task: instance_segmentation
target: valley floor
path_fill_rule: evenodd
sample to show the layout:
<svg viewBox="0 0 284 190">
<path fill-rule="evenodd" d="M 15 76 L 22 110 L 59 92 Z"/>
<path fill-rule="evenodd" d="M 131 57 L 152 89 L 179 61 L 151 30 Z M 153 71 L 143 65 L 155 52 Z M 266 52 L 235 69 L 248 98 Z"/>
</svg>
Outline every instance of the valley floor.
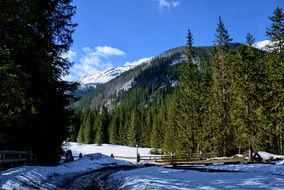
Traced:
<svg viewBox="0 0 284 190">
<path fill-rule="evenodd" d="M 284 189 L 284 163 L 281 161 L 275 165 L 259 164 L 251 164 L 200 166 L 204 168 L 226 170 L 235 172 L 204 172 L 189 170 L 179 170 L 153 166 L 148 167 L 142 163 L 138 164 L 134 164 L 127 161 L 119 160 L 109 157 L 110 152 L 116 154 L 128 150 L 127 154 L 131 155 L 136 153 L 136 148 L 108 145 L 100 146 L 100 150 L 104 148 L 105 152 L 108 156 L 91 151 L 91 146 L 98 152 L 95 145 L 79 145 L 75 143 L 69 147 L 77 155 L 76 150 L 83 154 L 91 153 L 93 154 L 84 155 L 82 159 L 52 167 L 32 166 L 24 166 L 10 169 L 0 173 L 0 188 L 5 189 L 92 189 L 96 188 L 103 189 L 137 189 L 141 190 L 146 189 L 196 189 L 201 190 L 214 189 L 266 189 L 277 190 Z M 146 149 L 141 149 L 141 156 L 143 151 L 148 154 Z M 115 151 L 115 147 L 120 148 Z"/>
</svg>

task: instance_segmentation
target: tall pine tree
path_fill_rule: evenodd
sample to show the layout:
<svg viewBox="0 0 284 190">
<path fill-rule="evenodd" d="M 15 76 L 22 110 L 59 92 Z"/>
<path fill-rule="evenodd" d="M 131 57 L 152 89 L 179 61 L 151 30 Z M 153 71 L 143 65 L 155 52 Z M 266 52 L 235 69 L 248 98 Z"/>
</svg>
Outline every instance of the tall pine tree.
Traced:
<svg viewBox="0 0 284 190">
<path fill-rule="evenodd" d="M 251 152 L 259 148 L 259 144 L 257 141 L 257 132 L 263 129 L 263 120 L 264 116 L 262 103 L 263 91 L 263 86 L 262 82 L 265 80 L 264 75 L 264 66 L 260 59 L 260 55 L 258 50 L 254 48 L 254 39 L 252 35 L 248 34 L 246 38 L 247 45 L 242 45 L 237 48 L 237 52 L 235 56 L 235 60 L 232 66 L 232 96 L 232 103 L 230 109 L 231 123 L 236 134 L 235 142 L 235 146 L 239 148 L 240 153 L 251 148 Z"/>
<path fill-rule="evenodd" d="M 266 97 L 266 110 L 268 114 L 268 121 L 267 125 L 270 130 L 270 142 L 269 148 L 280 154 L 284 153 L 283 141 L 284 125 L 284 86 L 284 14 L 281 8 L 277 7 L 274 11 L 272 16 L 269 18 L 272 23 L 270 27 L 267 30 L 267 36 L 271 39 L 270 51 L 267 58 L 266 65 L 268 80 L 267 90 Z M 275 136 L 275 140 L 272 139 L 273 134 Z"/>
<path fill-rule="evenodd" d="M 179 109 L 180 109 L 177 120 L 178 139 L 179 139 L 178 145 L 177 147 L 178 153 L 183 154 L 191 154 L 196 152 L 197 143 L 197 131 L 200 126 L 199 119 L 199 111 L 198 113 L 199 107 L 199 81 L 198 77 L 199 77 L 197 61 L 193 47 L 193 40 L 192 35 L 190 30 L 188 30 L 187 39 L 187 61 L 184 65 L 183 70 L 180 81 L 179 90 Z"/>
<path fill-rule="evenodd" d="M 230 135 L 232 134 L 231 131 L 229 111 L 230 107 L 230 62 L 231 64 L 230 55 L 230 43 L 232 40 L 230 37 L 228 32 L 225 27 L 223 22 L 219 16 L 216 32 L 216 37 L 215 46 L 213 50 L 211 58 L 212 62 L 212 99 L 210 108 L 211 114 L 211 119 L 212 137 L 214 150 L 220 154 L 218 155 L 228 155 L 231 144 L 232 139 Z"/>
<path fill-rule="evenodd" d="M 4 65 L 1 64 L 1 68 L 10 63 L 14 69 L 8 71 L 11 76 L 14 75 L 15 79 L 9 79 L 11 86 L 7 89 L 7 93 L 2 94 L 0 105 L 4 105 L 10 101 L 15 108 L 2 106 L 0 112 L 10 114 L 13 109 L 16 108 L 15 115 L 19 123 L 13 123 L 13 119 L 0 118 L 0 123 L 5 122 L 0 129 L 1 136 L 8 136 L 14 140 L 0 145 L 6 146 L 13 145 L 14 147 L 18 145 L 31 149 L 36 157 L 39 164 L 47 164 L 56 163 L 60 157 L 62 142 L 67 138 L 67 127 L 70 123 L 72 112 L 65 107 L 69 104 L 69 92 L 73 88 L 68 83 L 61 80 L 61 76 L 66 73 L 70 65 L 68 61 L 60 56 L 68 50 L 72 42 L 72 33 L 75 25 L 70 21 L 75 12 L 75 8 L 71 4 L 71 0 L 34 1 L 26 0 L 20 1 L 0 1 L 0 23 L 1 27 L 0 32 L 0 54 L 5 53 Z M 19 95 L 23 98 L 18 105 L 12 103 L 19 101 Z M 23 86 L 15 91 L 14 89 L 22 82 Z M 12 101 L 9 100 L 8 95 L 16 98 Z M 7 128 L 16 130 L 11 134 Z M 2 74 L 5 79 L 5 77 L 1 72 L 1 84 L 2 82 Z"/>
</svg>

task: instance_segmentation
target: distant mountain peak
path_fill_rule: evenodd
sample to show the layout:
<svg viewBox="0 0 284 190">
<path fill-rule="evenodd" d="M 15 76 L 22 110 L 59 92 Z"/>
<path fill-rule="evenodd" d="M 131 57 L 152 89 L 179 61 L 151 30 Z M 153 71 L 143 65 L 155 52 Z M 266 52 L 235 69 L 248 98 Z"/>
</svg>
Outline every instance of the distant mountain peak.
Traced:
<svg viewBox="0 0 284 190">
<path fill-rule="evenodd" d="M 127 71 L 141 64 L 148 63 L 153 58 L 151 57 L 146 57 L 148 58 L 143 58 L 133 62 L 127 62 L 123 65 L 118 67 L 116 67 L 100 72 L 93 75 L 89 75 L 81 78 L 77 81 L 82 87 L 87 86 L 91 86 L 95 87 L 99 84 L 103 84 L 122 74 L 122 73 Z"/>
<path fill-rule="evenodd" d="M 269 40 L 262 40 L 264 41 L 259 41 L 255 43 L 254 47 L 261 50 L 266 51 L 270 50 L 269 49 L 269 44 L 270 46 L 272 42 Z"/>
</svg>

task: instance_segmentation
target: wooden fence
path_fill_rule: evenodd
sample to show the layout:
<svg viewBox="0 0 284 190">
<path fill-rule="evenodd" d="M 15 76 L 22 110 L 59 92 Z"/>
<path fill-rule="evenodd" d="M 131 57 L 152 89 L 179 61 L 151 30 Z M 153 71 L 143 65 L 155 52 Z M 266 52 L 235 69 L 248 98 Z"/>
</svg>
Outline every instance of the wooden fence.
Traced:
<svg viewBox="0 0 284 190">
<path fill-rule="evenodd" d="M 0 165 L 2 166 L 6 165 L 5 166 L 13 167 L 14 165 L 21 164 L 31 164 L 32 158 L 32 154 L 28 151 L 16 151 L 4 150 L 0 150 Z"/>
<path fill-rule="evenodd" d="M 174 167 L 181 166 L 202 165 L 220 164 L 218 163 L 227 164 L 231 164 L 246 163 L 249 161 L 244 158 L 214 158 L 218 155 L 214 153 L 207 153 L 205 154 L 195 154 L 179 156 L 173 155 L 158 155 L 144 156 L 140 156 L 139 159 L 137 157 L 133 157 L 115 156 L 115 158 L 123 159 L 127 159 L 141 161 L 150 161 L 158 163 L 165 165 L 170 165 Z"/>
<path fill-rule="evenodd" d="M 139 161 L 150 161 L 164 163 L 180 162 L 197 161 L 203 160 L 217 156 L 217 154 L 213 153 L 208 153 L 206 154 L 195 154 L 179 156 L 173 155 L 159 155 L 143 156 L 143 155 L 139 157 Z M 122 159 L 138 160 L 137 159 L 137 157 L 131 157 L 119 156 L 115 156 L 115 158 Z"/>
</svg>

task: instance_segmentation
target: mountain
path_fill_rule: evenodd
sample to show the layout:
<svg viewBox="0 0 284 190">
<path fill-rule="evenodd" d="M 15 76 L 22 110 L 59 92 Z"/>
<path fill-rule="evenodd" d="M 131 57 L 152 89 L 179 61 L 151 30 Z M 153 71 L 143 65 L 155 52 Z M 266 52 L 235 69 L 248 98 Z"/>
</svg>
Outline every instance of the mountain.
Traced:
<svg viewBox="0 0 284 190">
<path fill-rule="evenodd" d="M 166 95 L 175 87 L 178 82 L 181 64 L 178 64 L 186 61 L 186 47 L 182 46 L 168 50 L 157 56 L 150 59 L 144 60 L 147 64 L 141 64 L 142 60 L 136 63 L 128 63 L 121 67 L 114 68 L 98 75 L 91 77 L 91 75 L 80 80 L 81 84 L 96 85 L 96 89 L 89 90 L 89 92 L 80 99 L 74 106 L 84 109 L 89 107 L 93 108 L 97 108 L 104 105 L 111 109 L 118 105 L 126 102 L 130 105 L 139 104 L 147 105 L 155 101 L 156 97 L 162 94 Z M 209 54 L 211 47 L 198 47 L 195 48 L 198 55 L 196 62 L 206 62 L 209 58 Z"/>
<path fill-rule="evenodd" d="M 192 68 L 184 64 L 187 59 L 186 53 L 188 49 L 183 46 L 177 48 L 171 49 L 153 58 L 146 64 L 141 64 L 125 72 L 105 83 L 98 86 L 72 105 L 76 112 L 76 124 L 71 128 L 72 138 L 78 142 L 93 143 L 109 142 L 113 144 L 118 144 L 135 146 L 137 144 L 148 147 L 160 148 L 164 146 L 164 142 L 161 138 L 169 139 L 167 143 L 172 141 L 172 136 L 175 136 L 177 124 L 175 118 L 187 117 L 189 113 L 185 108 L 187 104 L 182 100 L 187 97 L 180 93 L 181 91 L 177 89 L 181 87 L 188 91 L 184 82 L 182 86 L 179 86 L 180 76 L 186 77 L 184 70 Z M 212 68 L 210 58 L 213 47 L 194 47 L 195 53 L 193 63 L 197 65 L 198 71 L 193 73 L 198 81 L 191 83 L 187 80 L 188 85 L 199 85 L 200 93 L 196 94 L 196 100 L 200 95 L 200 101 L 203 101 L 202 107 L 197 108 L 205 119 L 204 126 L 208 124 L 206 118 L 210 108 L 209 105 L 211 100 Z M 242 51 L 244 45 L 235 42 L 232 46 L 232 56 L 237 53 L 236 48 Z M 202 133 L 206 131 L 203 127 Z M 179 133 L 179 138 L 183 135 Z"/>
<path fill-rule="evenodd" d="M 151 58 L 143 58 L 137 61 L 132 62 L 130 63 L 128 62 L 126 63 L 122 66 L 112 68 L 105 71 L 99 72 L 101 73 L 96 73 L 96 74 L 83 77 L 77 81 L 81 86 L 82 87 L 88 87 L 93 86 L 91 87 L 96 87 L 101 84 L 103 84 L 122 74 L 122 73 L 127 71 L 141 64 L 146 64 L 153 58 L 149 57 Z"/>
<path fill-rule="evenodd" d="M 186 49 L 185 45 L 180 47 L 174 48 L 164 52 L 157 56 L 150 58 L 142 59 L 132 63 L 127 63 L 120 67 L 117 67 L 101 73 L 97 75 L 89 76 L 80 79 L 80 83 L 89 86 L 96 86 L 96 88 L 88 88 L 88 91 L 84 93 L 79 101 L 75 103 L 75 107 L 80 109 L 93 108 L 98 108 L 103 105 L 111 109 L 115 108 L 117 105 L 128 104 L 124 106 L 147 106 L 155 102 L 160 100 L 171 94 L 175 87 L 178 83 L 183 64 L 186 60 Z M 208 69 L 209 58 L 212 46 L 205 46 L 201 47 L 195 47 L 196 57 L 195 63 L 199 65 L 201 69 L 205 70 Z M 244 44 L 236 43 L 232 43 L 232 48 L 235 49 Z M 260 49 L 264 43 L 265 42 L 261 43 L 258 43 Z"/>
</svg>

